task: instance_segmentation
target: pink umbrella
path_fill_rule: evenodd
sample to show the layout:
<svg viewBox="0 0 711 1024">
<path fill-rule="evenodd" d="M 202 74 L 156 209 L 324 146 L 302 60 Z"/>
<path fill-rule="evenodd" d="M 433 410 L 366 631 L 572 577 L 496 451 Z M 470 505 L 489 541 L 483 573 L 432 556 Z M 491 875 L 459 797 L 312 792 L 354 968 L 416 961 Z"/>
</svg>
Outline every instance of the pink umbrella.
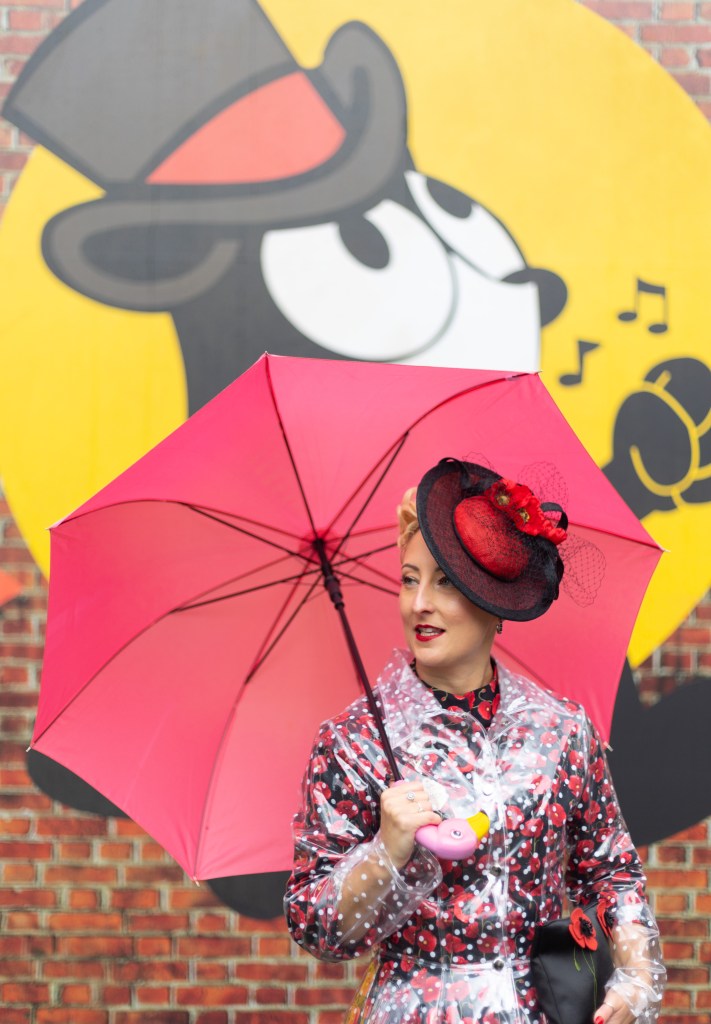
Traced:
<svg viewBox="0 0 711 1024">
<path fill-rule="evenodd" d="M 491 464 L 502 475 L 533 484 L 543 499 L 560 501 L 570 518 L 565 585 L 549 613 L 529 623 L 507 623 L 496 653 L 508 666 L 584 703 L 606 737 L 631 629 L 660 550 L 585 451 L 536 375 L 266 356 L 155 448 L 52 530 L 52 573 L 44 671 L 33 747 L 79 774 L 154 836 L 195 879 L 284 870 L 291 862 L 290 823 L 310 745 L 319 722 L 342 709 L 360 693 L 355 633 L 365 673 L 373 679 L 401 638 L 397 601 L 399 568 L 395 542 L 395 508 L 404 491 L 445 455 Z M 346 644 L 327 590 L 337 605 L 342 591 L 348 615 L 341 623 L 351 638 Z"/>
</svg>

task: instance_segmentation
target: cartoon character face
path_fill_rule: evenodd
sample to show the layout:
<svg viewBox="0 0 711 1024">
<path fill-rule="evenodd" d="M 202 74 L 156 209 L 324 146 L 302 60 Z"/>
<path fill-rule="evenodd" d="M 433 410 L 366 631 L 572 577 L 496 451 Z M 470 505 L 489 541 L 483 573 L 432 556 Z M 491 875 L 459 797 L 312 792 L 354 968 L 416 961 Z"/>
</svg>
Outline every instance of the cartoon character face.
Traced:
<svg viewBox="0 0 711 1024">
<path fill-rule="evenodd" d="M 386 197 L 368 211 L 350 213 L 338 222 L 266 232 L 261 245 L 260 260 L 267 290 L 281 314 L 305 336 L 335 355 L 356 359 L 535 370 L 539 365 L 541 276 L 535 281 L 518 246 L 504 226 L 491 213 L 462 193 L 414 170 L 406 170 L 401 203 Z M 566 300 L 561 280 L 550 274 L 545 282 L 548 315 Z"/>
</svg>

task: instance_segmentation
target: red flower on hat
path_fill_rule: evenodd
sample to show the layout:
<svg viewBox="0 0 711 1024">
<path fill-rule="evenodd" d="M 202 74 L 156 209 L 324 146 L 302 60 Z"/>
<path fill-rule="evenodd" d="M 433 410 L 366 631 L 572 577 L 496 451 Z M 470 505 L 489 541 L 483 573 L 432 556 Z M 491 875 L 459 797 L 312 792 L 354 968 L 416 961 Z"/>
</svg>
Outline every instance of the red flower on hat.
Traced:
<svg viewBox="0 0 711 1024">
<path fill-rule="evenodd" d="M 569 926 L 569 930 L 576 943 L 584 949 L 596 950 L 598 945 L 596 934 L 592 921 L 580 908 L 576 908 L 571 915 L 571 922 Z"/>
<path fill-rule="evenodd" d="M 483 495 L 489 500 L 494 507 L 504 512 L 519 530 L 531 536 L 542 536 L 557 545 L 561 544 L 566 538 L 566 531 L 553 523 L 541 508 L 539 500 L 527 486 L 507 479 L 501 478 L 484 491 Z"/>
</svg>

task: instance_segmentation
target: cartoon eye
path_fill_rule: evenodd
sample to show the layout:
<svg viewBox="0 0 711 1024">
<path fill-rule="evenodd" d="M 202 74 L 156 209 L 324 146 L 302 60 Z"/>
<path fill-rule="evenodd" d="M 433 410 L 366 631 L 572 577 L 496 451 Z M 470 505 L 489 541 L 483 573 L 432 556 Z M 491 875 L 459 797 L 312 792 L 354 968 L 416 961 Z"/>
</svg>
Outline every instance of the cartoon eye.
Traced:
<svg viewBox="0 0 711 1024">
<path fill-rule="evenodd" d="M 488 211 L 463 193 L 443 183 L 414 171 L 406 171 L 405 177 L 413 199 L 425 219 L 444 242 L 475 268 L 491 278 L 501 279 L 526 267 L 526 263 L 520 251 L 505 227 Z"/>
<path fill-rule="evenodd" d="M 265 283 L 278 309 L 305 337 L 342 356 L 368 360 L 391 361 L 412 355 L 432 343 L 447 326 L 454 300 L 454 285 L 447 252 L 439 239 L 416 214 L 389 199 L 363 214 L 350 214 L 338 222 L 266 233 L 262 242 L 261 259 Z"/>
</svg>

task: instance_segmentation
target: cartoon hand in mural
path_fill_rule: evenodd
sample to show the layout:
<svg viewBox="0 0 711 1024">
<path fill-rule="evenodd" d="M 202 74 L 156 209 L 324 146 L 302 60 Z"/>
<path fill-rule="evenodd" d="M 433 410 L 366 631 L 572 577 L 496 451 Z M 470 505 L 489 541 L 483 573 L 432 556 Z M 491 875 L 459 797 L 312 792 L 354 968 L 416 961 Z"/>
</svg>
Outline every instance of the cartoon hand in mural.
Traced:
<svg viewBox="0 0 711 1024">
<path fill-rule="evenodd" d="M 699 360 L 688 358 L 676 358 L 660 363 L 647 374 L 641 388 L 627 397 L 620 407 L 614 427 L 613 458 L 604 470 L 610 481 L 641 519 L 653 511 L 671 511 L 685 504 L 711 501 L 711 369 Z"/>
</svg>

